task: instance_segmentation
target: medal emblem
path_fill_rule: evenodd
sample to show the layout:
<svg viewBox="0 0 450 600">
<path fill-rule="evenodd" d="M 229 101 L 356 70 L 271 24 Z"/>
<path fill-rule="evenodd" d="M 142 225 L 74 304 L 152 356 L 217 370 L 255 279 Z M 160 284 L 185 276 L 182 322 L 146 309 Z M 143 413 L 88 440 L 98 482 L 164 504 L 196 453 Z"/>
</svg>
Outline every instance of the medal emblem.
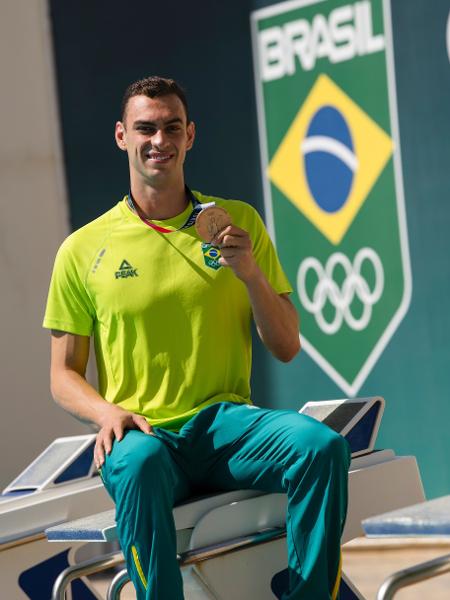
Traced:
<svg viewBox="0 0 450 600">
<path fill-rule="evenodd" d="M 209 243 L 224 229 L 231 224 L 231 218 L 228 212 L 223 208 L 216 206 L 211 206 L 204 209 L 198 214 L 195 225 L 198 234 L 205 242 Z"/>
</svg>

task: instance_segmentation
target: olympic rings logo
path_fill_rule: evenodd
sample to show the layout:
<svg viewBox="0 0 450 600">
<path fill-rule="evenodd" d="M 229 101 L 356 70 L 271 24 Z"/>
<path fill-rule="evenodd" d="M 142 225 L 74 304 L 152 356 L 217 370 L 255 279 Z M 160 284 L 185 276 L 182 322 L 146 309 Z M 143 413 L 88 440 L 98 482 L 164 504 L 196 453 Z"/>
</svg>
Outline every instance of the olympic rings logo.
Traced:
<svg viewBox="0 0 450 600">
<path fill-rule="evenodd" d="M 384 272 L 381 260 L 378 255 L 372 248 L 364 247 L 358 251 L 352 264 L 347 256 L 339 252 L 332 254 L 328 259 L 324 268 L 316 257 L 307 257 L 300 264 L 297 275 L 297 289 L 300 300 L 304 308 L 309 312 L 314 314 L 318 326 L 325 334 L 332 335 L 339 331 L 344 320 L 352 330 L 360 331 L 366 328 L 372 318 L 372 306 L 378 302 L 382 295 L 384 287 Z M 372 291 L 368 283 L 361 273 L 364 261 L 369 261 L 374 271 L 375 279 Z M 306 290 L 306 279 L 309 273 L 313 271 L 317 278 L 317 283 L 310 298 Z M 363 309 L 360 317 L 355 317 L 350 309 L 355 296 L 362 302 Z M 335 268 L 339 266 L 344 270 L 345 278 L 340 288 L 334 278 Z M 330 321 L 326 320 L 323 310 L 328 300 L 334 308 L 334 318 Z"/>
</svg>

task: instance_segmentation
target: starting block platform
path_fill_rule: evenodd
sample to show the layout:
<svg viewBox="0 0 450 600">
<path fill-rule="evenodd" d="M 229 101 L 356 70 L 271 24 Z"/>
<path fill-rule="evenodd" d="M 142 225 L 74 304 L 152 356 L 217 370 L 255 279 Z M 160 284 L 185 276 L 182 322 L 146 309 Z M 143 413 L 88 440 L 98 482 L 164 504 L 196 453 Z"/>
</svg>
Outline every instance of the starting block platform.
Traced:
<svg viewBox="0 0 450 600">
<path fill-rule="evenodd" d="M 450 495 L 415 504 L 362 520 L 362 526 L 367 537 L 377 538 L 444 537 L 450 537 Z M 396 572 L 384 581 L 378 592 L 377 600 L 391 600 L 400 589 L 405 587 L 445 573 L 450 572 L 450 553 L 436 559 L 415 565 L 409 568 Z"/>
<path fill-rule="evenodd" d="M 180 565 L 193 564 L 196 576 L 208 591 L 200 598 L 244 600 L 252 596 L 264 600 L 276 598 L 273 586 L 287 563 L 285 535 L 286 496 L 282 494 L 266 494 L 245 490 L 194 499 L 173 509 L 179 544 Z M 342 539 L 344 543 L 362 534 L 361 519 L 382 512 L 384 507 L 400 507 L 412 497 L 423 501 L 423 492 L 415 459 L 411 457 L 397 457 L 392 450 L 381 450 L 353 458 L 349 473 L 349 506 L 347 520 Z M 111 542 L 117 539 L 114 509 L 46 529 L 48 541 L 71 543 L 100 541 Z M 97 562 L 70 567 L 62 573 L 55 585 L 53 599 L 60 600 L 64 599 L 64 591 L 75 578 L 102 570 L 110 565 L 111 556 L 107 556 L 105 563 L 101 557 Z M 111 600 L 119 598 L 121 589 L 128 579 L 124 570 L 112 583 L 108 595 Z M 343 582 L 347 591 L 341 595 L 343 600 L 365 600 L 344 575 Z M 115 557 L 119 563 L 123 559 L 119 553 Z"/>
<path fill-rule="evenodd" d="M 92 452 L 96 435 L 57 439 L 8 486 L 0 497 L 0 570 L 2 574 L 2 594 L 16 600 L 38 600 L 45 598 L 80 600 L 102 600 L 88 575 L 124 563 L 118 542 L 113 504 L 96 472 Z M 185 577 L 185 595 L 188 600 L 245 600 L 251 599 L 270 600 L 281 597 L 287 586 L 287 558 L 285 536 L 286 496 L 252 490 L 241 490 L 192 499 L 174 508 L 179 562 Z M 322 421 L 347 439 L 352 449 L 352 460 L 349 473 L 349 506 L 342 544 L 362 534 L 361 521 L 366 518 L 425 500 L 419 471 L 414 456 L 396 456 L 392 450 L 376 450 L 374 446 L 384 408 L 384 399 L 377 397 L 307 403 L 300 411 Z M 365 600 L 344 574 L 341 589 L 341 600 Z M 108 599 L 118 598 L 128 576 L 122 570 L 111 583 Z"/>
</svg>

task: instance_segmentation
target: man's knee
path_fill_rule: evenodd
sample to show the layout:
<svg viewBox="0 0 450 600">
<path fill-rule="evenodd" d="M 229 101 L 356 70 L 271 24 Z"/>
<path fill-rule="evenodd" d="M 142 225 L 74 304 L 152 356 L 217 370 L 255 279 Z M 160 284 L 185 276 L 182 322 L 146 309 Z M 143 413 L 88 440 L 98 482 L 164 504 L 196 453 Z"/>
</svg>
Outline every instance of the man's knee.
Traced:
<svg viewBox="0 0 450 600">
<path fill-rule="evenodd" d="M 170 456 L 166 447 L 162 441 L 153 435 L 144 434 L 143 432 L 131 430 L 127 432 L 121 441 L 115 440 L 111 454 L 107 459 L 108 466 L 115 472 L 120 471 L 122 478 L 129 480 L 135 480 L 150 477 L 155 481 L 162 475 L 170 469 Z"/>
<path fill-rule="evenodd" d="M 349 445 L 345 438 L 327 426 L 324 426 L 317 444 L 317 453 L 325 459 L 342 462 L 344 464 L 348 467 L 350 460 L 350 450 Z"/>
<path fill-rule="evenodd" d="M 347 441 L 339 434 L 327 426 L 319 422 L 308 423 L 306 427 L 299 427 L 295 437 L 295 445 L 296 447 L 295 458 L 289 468 L 289 477 L 296 479 L 303 474 L 308 465 L 315 465 L 318 472 L 326 473 L 335 470 L 345 473 L 348 469 L 350 462 L 350 450 Z"/>
</svg>

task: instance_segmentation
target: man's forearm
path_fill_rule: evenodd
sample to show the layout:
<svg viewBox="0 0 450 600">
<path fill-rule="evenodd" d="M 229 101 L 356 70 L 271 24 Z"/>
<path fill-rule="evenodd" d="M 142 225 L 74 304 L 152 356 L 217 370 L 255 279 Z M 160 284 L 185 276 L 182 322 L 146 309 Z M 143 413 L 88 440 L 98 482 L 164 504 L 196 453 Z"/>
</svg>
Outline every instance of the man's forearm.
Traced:
<svg viewBox="0 0 450 600">
<path fill-rule="evenodd" d="M 101 427 L 102 423 L 102 419 L 105 413 L 111 405 L 105 400 L 100 395 L 86 380 L 82 375 L 71 369 L 65 369 L 51 374 L 51 391 L 54 399 L 63 408 L 79 419 L 93 423 Z"/>
<path fill-rule="evenodd" d="M 277 294 L 273 289 L 262 271 L 258 268 L 246 284 L 249 295 L 255 321 L 260 338 L 275 357 L 284 362 L 290 361 L 300 350 L 299 329 L 299 318 L 296 310 L 288 298 Z"/>
<path fill-rule="evenodd" d="M 275 357 L 284 362 L 290 361 L 300 349 L 299 330 L 299 318 L 294 306 L 286 296 L 277 294 L 256 262 L 252 249 L 252 242 L 247 232 L 234 225 L 230 225 L 220 232 L 212 242 L 221 249 L 220 265 L 233 269 L 236 276 L 246 285 L 249 295 L 255 321 L 259 335 L 265 345 Z"/>
</svg>

